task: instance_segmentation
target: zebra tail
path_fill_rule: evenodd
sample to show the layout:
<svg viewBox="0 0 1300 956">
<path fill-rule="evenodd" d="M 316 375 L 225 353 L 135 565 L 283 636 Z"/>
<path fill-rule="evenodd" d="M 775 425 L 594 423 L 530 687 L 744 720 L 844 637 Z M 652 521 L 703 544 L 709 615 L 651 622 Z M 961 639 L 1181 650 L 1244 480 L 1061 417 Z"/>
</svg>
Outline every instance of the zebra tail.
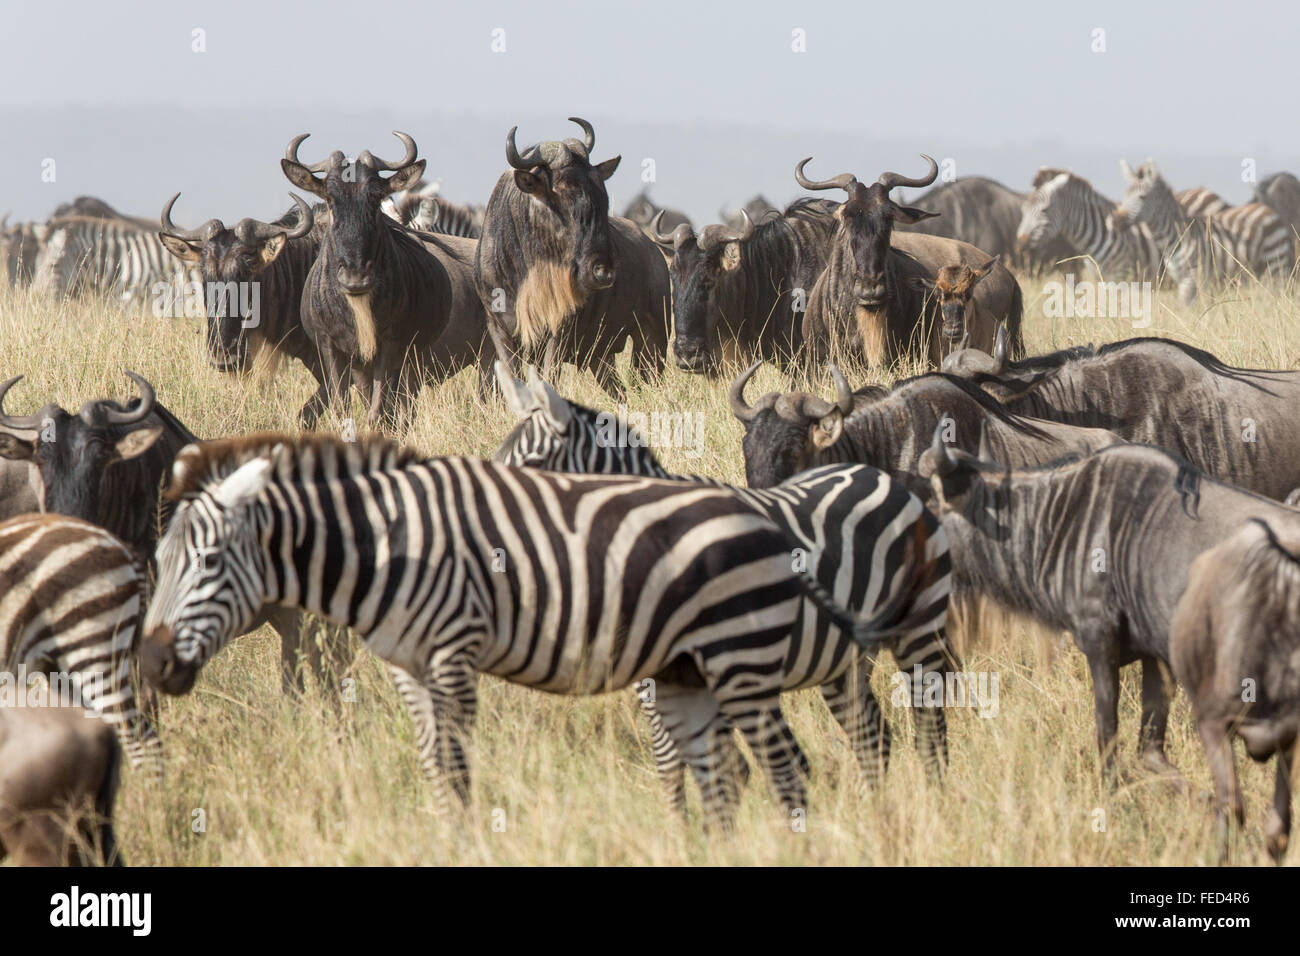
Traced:
<svg viewBox="0 0 1300 956">
<path fill-rule="evenodd" d="M 125 860 L 117 844 L 113 823 L 113 811 L 121 775 L 123 750 L 116 735 L 110 735 L 111 749 L 109 762 L 95 797 L 95 811 L 100 821 L 99 832 L 100 851 L 105 865 L 112 866 L 125 866 Z"/>
</svg>

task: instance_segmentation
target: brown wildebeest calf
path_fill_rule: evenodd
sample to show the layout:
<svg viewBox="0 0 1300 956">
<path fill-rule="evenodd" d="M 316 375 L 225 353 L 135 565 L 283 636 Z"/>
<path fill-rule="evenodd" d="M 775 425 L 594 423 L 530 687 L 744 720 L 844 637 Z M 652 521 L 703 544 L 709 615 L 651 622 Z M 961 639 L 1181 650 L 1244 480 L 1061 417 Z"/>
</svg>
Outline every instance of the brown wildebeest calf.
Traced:
<svg viewBox="0 0 1300 956">
<path fill-rule="evenodd" d="M 1202 553 L 1191 566 L 1187 590 L 1177 606 L 1171 625 L 1170 662 L 1175 675 L 1191 698 L 1198 729 L 1214 776 L 1220 862 L 1227 862 L 1229 810 L 1240 825 L 1244 822 L 1244 809 L 1232 748 L 1233 734 L 1241 737 L 1251 758 L 1260 762 L 1277 755 L 1274 800 L 1264 822 L 1269 855 L 1279 863 L 1287 849 L 1291 820 L 1291 781 L 1300 729 L 1300 531 L 1255 517 L 1218 546 Z"/>
<path fill-rule="evenodd" d="M 121 750 L 112 728 L 102 720 L 89 718 L 79 707 L 0 707 L 0 859 L 11 853 L 17 864 L 43 866 L 121 864 L 111 820 L 120 774 Z"/>
<path fill-rule="evenodd" d="M 940 305 L 941 320 L 937 329 L 932 332 L 932 351 L 945 356 L 956 350 L 974 348 L 992 352 L 1000 323 L 974 296 L 975 287 L 1000 263 L 1000 256 L 994 256 L 983 265 L 973 268 L 969 264 L 949 265 L 939 269 L 933 281 L 915 275 L 909 280 L 916 289 L 935 295 Z"/>
</svg>

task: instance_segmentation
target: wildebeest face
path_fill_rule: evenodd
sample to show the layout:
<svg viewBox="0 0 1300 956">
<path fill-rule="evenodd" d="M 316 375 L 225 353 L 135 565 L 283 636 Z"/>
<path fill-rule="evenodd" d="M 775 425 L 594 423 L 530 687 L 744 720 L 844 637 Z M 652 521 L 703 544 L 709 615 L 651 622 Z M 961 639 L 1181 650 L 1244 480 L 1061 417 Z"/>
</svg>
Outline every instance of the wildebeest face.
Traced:
<svg viewBox="0 0 1300 956">
<path fill-rule="evenodd" d="M 837 387 L 837 401 L 833 403 L 805 393 L 768 393 L 751 407 L 744 398 L 744 387 L 762 362 L 753 364 L 733 382 L 728 394 L 732 412 L 746 427 L 742 447 L 745 459 L 747 484 L 754 489 L 771 487 L 812 466 L 818 453 L 834 445 L 843 433 L 844 418 L 853 410 L 853 394 L 844 376 L 834 364 L 829 365 Z"/>
<path fill-rule="evenodd" d="M 8 431 L 0 433 L 0 457 L 34 463 L 43 484 L 43 510 L 97 523 L 100 519 L 102 481 L 109 471 L 149 450 L 162 434 L 162 427 L 144 422 L 154 407 L 154 392 L 145 379 L 128 372 L 140 388 L 141 397 L 126 408 L 113 401 L 102 400 L 85 403 L 75 417 L 54 403 L 45 405 L 36 415 L 21 417 L 8 416 L 3 410 L 3 397 L 21 376 L 0 385 L 0 426 L 26 434 L 35 433 L 30 439 Z"/>
<path fill-rule="evenodd" d="M 391 194 L 413 188 L 423 176 L 426 162 L 416 159 L 416 147 L 412 138 L 403 133 L 395 133 L 407 149 L 404 158 L 396 164 L 390 164 L 375 157 L 366 149 L 351 163 L 336 149 L 326 161 L 308 166 L 297 162 L 297 149 L 306 135 L 295 137 L 280 164 L 290 182 L 324 199 L 329 209 L 332 224 L 325 238 L 327 257 L 334 265 L 334 275 L 329 277 L 346 295 L 366 295 L 374 289 L 379 276 L 376 266 L 384 232 L 390 225 L 381 208 L 384 199 Z M 388 171 L 393 174 L 386 178 L 380 174 Z"/>
<path fill-rule="evenodd" d="M 982 266 L 973 270 L 968 265 L 946 266 L 940 269 L 932 285 L 917 276 L 913 283 L 919 288 L 937 296 L 942 316 L 941 331 L 943 336 L 953 342 L 961 341 L 967 334 L 971 300 L 977 284 L 990 273 L 1001 257 L 994 257 Z"/>
<path fill-rule="evenodd" d="M 741 259 L 741 243 L 751 238 L 754 225 L 742 211 L 743 227 L 736 231 L 722 225 L 707 225 L 697 237 L 688 224 L 682 224 L 668 237 L 657 232 L 663 213 L 656 218 L 653 238 L 672 253 L 671 267 L 675 332 L 673 348 L 676 364 L 684 370 L 695 372 L 712 372 L 716 367 L 718 356 L 718 305 L 714 297 L 716 286 L 739 267 Z"/>
<path fill-rule="evenodd" d="M 297 208 L 297 223 L 266 223 L 250 218 L 242 219 L 232 230 L 215 218 L 194 230 L 185 230 L 173 225 L 170 215 L 179 193 L 165 205 L 160 220 L 164 228 L 158 235 L 166 248 L 180 260 L 198 268 L 204 284 L 208 324 L 207 340 L 210 363 L 221 372 L 247 372 L 253 358 L 245 332 L 245 319 L 234 306 L 241 301 L 240 284 L 260 282 L 262 273 L 279 257 L 289 240 L 306 235 L 312 227 L 312 212 L 298 196 L 291 196 Z"/>
<path fill-rule="evenodd" d="M 557 219 L 562 244 L 577 288 L 587 295 L 611 287 L 616 279 L 616 264 L 608 221 L 609 201 L 605 183 L 619 167 L 621 155 L 594 165 L 589 160 L 594 145 L 594 130 L 585 120 L 570 118 L 583 128 L 585 136 L 582 144 L 575 140 L 547 143 L 527 149 L 521 157 L 515 145 L 516 128 L 509 131 L 506 158 L 514 170 L 514 183 L 524 193 L 550 210 Z"/>
</svg>

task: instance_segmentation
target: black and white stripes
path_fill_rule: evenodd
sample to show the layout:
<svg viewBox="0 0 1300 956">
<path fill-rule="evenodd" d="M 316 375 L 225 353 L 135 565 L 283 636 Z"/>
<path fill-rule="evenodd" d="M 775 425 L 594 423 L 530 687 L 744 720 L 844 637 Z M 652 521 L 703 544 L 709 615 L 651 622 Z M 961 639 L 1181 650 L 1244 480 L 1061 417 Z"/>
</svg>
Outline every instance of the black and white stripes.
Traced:
<svg viewBox="0 0 1300 956">
<path fill-rule="evenodd" d="M 166 250 L 157 234 L 128 221 L 85 218 L 78 217 L 52 222 L 34 267 L 33 288 L 38 294 L 71 295 L 93 292 L 106 295 L 132 306 L 148 303 L 157 283 L 169 283 L 178 289 L 186 281 L 198 281 L 197 274 L 192 275 Z"/>
<path fill-rule="evenodd" d="M 477 672 L 555 693 L 593 694 L 652 679 L 666 731 L 699 781 L 709 818 L 726 822 L 735 803 L 735 750 L 729 731 L 736 726 L 767 771 L 786 811 L 803 806 L 806 760 L 782 716 L 779 696 L 796 646 L 793 631 L 805 597 L 868 645 L 890 636 L 902 607 L 891 601 L 868 622 L 854 622 L 809 574 L 794 570 L 791 538 L 727 489 L 640 478 L 560 475 L 459 458 L 426 460 L 377 438 L 350 444 L 323 437 L 252 436 L 191 447 L 178 457 L 175 478 L 176 512 L 158 550 L 159 583 L 146 619 L 142 664 L 147 677 L 167 692 L 187 691 L 199 667 L 268 601 L 313 610 L 353 627 L 371 650 L 424 686 L 423 698 L 404 688 L 440 806 L 469 794 L 465 747 L 476 709 Z"/>
</svg>

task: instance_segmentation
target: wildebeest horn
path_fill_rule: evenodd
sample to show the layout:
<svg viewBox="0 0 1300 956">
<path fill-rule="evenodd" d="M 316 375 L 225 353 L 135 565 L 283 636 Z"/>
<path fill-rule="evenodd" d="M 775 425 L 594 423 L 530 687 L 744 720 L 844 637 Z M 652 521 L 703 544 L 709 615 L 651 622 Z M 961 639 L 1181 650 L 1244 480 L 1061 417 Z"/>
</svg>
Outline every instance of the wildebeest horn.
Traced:
<svg viewBox="0 0 1300 956">
<path fill-rule="evenodd" d="M 538 154 L 535 158 L 525 159 L 521 158 L 518 152 L 515 140 L 518 126 L 511 128 L 508 134 L 506 148 L 506 157 L 510 166 L 517 170 L 526 171 L 537 167 L 546 165 L 546 161 Z"/>
<path fill-rule="evenodd" d="M 670 248 L 675 251 L 692 235 L 692 229 L 688 223 L 680 223 L 671 234 L 665 235 L 660 232 L 661 223 L 666 210 L 660 210 L 651 222 L 651 236 L 657 244 L 666 249 Z"/>
<path fill-rule="evenodd" d="M 0 217 L 0 230 L 3 230 L 7 228 L 7 221 L 11 213 L 7 211 L 4 213 L 3 217 Z"/>
<path fill-rule="evenodd" d="M 751 422 L 761 411 L 771 408 L 780 396 L 776 392 L 768 393 L 754 406 L 749 406 L 744 397 L 744 390 L 748 382 L 763 363 L 761 359 L 756 361 L 736 378 L 729 388 L 728 394 L 730 406 L 734 416 L 742 422 Z"/>
<path fill-rule="evenodd" d="M 745 241 L 752 237 L 754 225 L 747 212 L 742 209 L 740 214 L 743 218 L 743 226 L 739 231 L 731 229 L 724 225 L 718 224 L 706 226 L 700 231 L 699 242 L 702 249 L 723 243 Z"/>
<path fill-rule="evenodd" d="M 199 241 L 204 240 L 215 222 L 217 230 L 224 228 L 219 220 L 210 220 L 201 227 L 191 230 L 184 230 L 174 225 L 171 219 L 171 213 L 175 203 L 182 193 L 178 192 L 164 205 L 160 218 L 160 222 L 163 232 L 172 237 L 185 241 Z"/>
<path fill-rule="evenodd" d="M 994 374 L 1001 374 L 1006 371 L 1008 364 L 1008 335 L 1005 323 L 999 325 L 995 340 L 994 351 Z"/>
<path fill-rule="evenodd" d="M 584 134 L 584 144 L 589 156 L 594 147 L 595 139 L 593 126 L 587 121 L 581 118 L 575 117 L 569 117 L 568 120 L 582 127 Z"/>
<path fill-rule="evenodd" d="M 938 169 L 937 164 L 933 158 L 925 154 L 920 155 L 930 164 L 930 170 L 927 175 L 919 178 L 909 178 L 893 172 L 883 172 L 878 180 L 879 184 L 889 189 L 900 186 L 913 187 L 930 186 L 937 179 Z"/>
<path fill-rule="evenodd" d="M 813 181 L 806 178 L 803 171 L 806 165 L 813 157 L 809 156 L 796 165 L 795 177 L 797 182 L 801 187 L 810 190 L 824 190 L 837 188 L 846 189 L 857 180 L 852 173 L 845 173 L 828 180 L 820 181 Z"/>
<path fill-rule="evenodd" d="M 375 156 L 367 150 L 363 151 L 357 159 L 363 159 L 378 171 L 395 172 L 414 164 L 418 154 L 418 149 L 412 137 L 406 133 L 394 130 L 393 134 L 402 142 L 405 151 L 403 159 L 395 163 L 389 163 Z"/>
<path fill-rule="evenodd" d="M 827 363 L 836 387 L 837 395 L 836 403 L 843 415 L 847 416 L 853 411 L 854 405 L 853 391 L 846 377 L 834 361 Z"/>
<path fill-rule="evenodd" d="M 140 393 L 140 403 L 134 411 L 119 411 L 112 409 L 105 409 L 105 419 L 108 424 L 117 425 L 126 425 L 139 423 L 153 411 L 156 401 L 154 389 L 145 378 L 129 370 L 124 370 L 126 375 L 135 383 Z M 85 419 L 85 409 L 81 416 Z"/>
<path fill-rule="evenodd" d="M 313 216 L 311 208 L 308 204 L 295 194 L 289 193 L 297 209 L 298 217 L 296 224 L 290 227 L 280 224 L 249 220 L 252 224 L 251 237 L 256 240 L 263 241 L 282 234 L 288 239 L 296 239 L 307 235 L 313 227 Z"/>
<path fill-rule="evenodd" d="M 310 133 L 304 133 L 293 138 L 286 149 L 285 159 L 291 162 L 304 167 L 314 173 L 321 172 L 328 172 L 331 163 L 332 157 L 314 164 L 303 164 L 298 157 L 298 150 L 302 142 L 309 137 Z"/>
<path fill-rule="evenodd" d="M 957 463 L 951 455 L 947 445 L 943 438 L 944 423 L 940 423 L 936 428 L 932 442 L 931 449 L 934 459 L 934 473 L 940 476 L 946 476 L 954 470 Z"/>
<path fill-rule="evenodd" d="M 9 428 L 27 430 L 41 428 L 41 419 L 39 414 L 24 416 L 10 416 L 4 411 L 3 402 L 5 396 L 15 383 L 21 380 L 24 376 L 20 374 L 0 384 L 0 424 Z"/>
</svg>

